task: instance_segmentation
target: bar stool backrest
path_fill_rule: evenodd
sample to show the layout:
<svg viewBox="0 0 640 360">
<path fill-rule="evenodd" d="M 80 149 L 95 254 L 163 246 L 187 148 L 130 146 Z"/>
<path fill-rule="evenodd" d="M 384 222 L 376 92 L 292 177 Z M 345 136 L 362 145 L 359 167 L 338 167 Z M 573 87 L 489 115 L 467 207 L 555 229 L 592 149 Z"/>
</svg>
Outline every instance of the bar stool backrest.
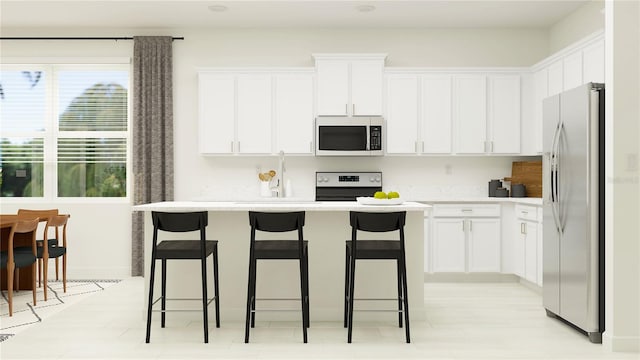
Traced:
<svg viewBox="0 0 640 360">
<path fill-rule="evenodd" d="M 382 212 L 378 213 L 368 212 L 362 212 L 350 211 L 350 222 L 351 226 L 354 230 L 358 230 L 372 232 L 385 232 L 399 230 L 404 228 L 406 217 L 406 212 Z"/>
<path fill-rule="evenodd" d="M 204 229 L 208 224 L 208 214 L 206 211 L 200 212 L 178 213 L 154 212 L 152 214 L 154 229 L 171 232 L 189 232 Z"/>
<path fill-rule="evenodd" d="M 305 211 L 280 213 L 276 212 L 254 212 L 250 211 L 249 214 L 250 224 L 253 229 L 268 232 L 286 232 L 300 229 L 304 226 L 305 220 Z"/>
</svg>

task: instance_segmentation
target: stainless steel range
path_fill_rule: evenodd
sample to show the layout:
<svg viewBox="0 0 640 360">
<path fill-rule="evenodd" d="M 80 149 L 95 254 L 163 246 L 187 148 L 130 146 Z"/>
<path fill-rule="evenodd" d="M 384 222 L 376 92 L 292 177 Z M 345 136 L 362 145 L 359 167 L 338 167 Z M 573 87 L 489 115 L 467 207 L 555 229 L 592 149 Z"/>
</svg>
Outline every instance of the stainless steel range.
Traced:
<svg viewBox="0 0 640 360">
<path fill-rule="evenodd" d="M 374 192 L 382 190 L 382 172 L 316 172 L 316 201 L 355 201 L 356 197 L 367 196 L 373 196 Z"/>
</svg>

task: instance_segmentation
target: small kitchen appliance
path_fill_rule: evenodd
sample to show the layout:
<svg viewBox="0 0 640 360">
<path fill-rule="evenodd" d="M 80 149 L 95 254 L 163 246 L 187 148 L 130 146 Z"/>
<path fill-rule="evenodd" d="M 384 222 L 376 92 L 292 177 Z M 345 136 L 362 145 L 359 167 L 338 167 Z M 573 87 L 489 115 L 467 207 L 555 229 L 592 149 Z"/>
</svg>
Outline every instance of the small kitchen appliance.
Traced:
<svg viewBox="0 0 640 360">
<path fill-rule="evenodd" d="M 377 191 L 382 191 L 382 172 L 316 172 L 316 192 L 315 201 L 356 201 L 356 197 L 371 197 Z"/>
<path fill-rule="evenodd" d="M 315 132 L 316 146 L 315 152 L 316 156 L 383 156 L 383 125 L 384 121 L 382 117 L 318 117 L 316 120 Z"/>
</svg>

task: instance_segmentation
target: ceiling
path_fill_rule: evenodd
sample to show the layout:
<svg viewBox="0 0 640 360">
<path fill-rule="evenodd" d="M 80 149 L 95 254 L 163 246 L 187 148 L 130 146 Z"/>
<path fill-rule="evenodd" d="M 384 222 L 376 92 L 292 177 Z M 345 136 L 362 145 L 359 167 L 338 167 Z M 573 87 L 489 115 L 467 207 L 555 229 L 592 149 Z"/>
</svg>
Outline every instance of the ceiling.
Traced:
<svg viewBox="0 0 640 360">
<path fill-rule="evenodd" d="M 207 1 L 89 0 L 56 1 L 2 0 L 0 4 L 0 21 L 2 28 L 42 27 L 87 27 L 141 29 L 205 27 L 203 28 L 284 28 L 307 27 L 338 28 L 467 28 L 547 28 L 585 4 L 589 0 L 567 0 L 563 1 L 531 0 L 468 1 L 456 0 L 443 1 L 437 0 L 381 0 L 363 1 L 341 0 L 295 0 L 281 1 L 259 0 Z M 357 11 L 356 7 L 363 5 L 376 6 L 373 11 Z M 226 11 L 209 11 L 211 5 L 227 7 Z"/>
</svg>

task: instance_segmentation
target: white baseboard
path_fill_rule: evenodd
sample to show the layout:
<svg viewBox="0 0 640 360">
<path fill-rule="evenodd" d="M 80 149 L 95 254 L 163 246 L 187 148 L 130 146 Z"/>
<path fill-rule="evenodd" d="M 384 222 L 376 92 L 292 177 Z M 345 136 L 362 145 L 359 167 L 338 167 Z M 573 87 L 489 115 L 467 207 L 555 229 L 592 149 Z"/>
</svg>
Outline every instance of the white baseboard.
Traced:
<svg viewBox="0 0 640 360">
<path fill-rule="evenodd" d="M 640 353 L 640 336 L 614 336 L 610 335 L 606 330 L 602 337 L 602 343 L 605 348 L 606 349 L 612 352 L 621 352 Z"/>
</svg>

